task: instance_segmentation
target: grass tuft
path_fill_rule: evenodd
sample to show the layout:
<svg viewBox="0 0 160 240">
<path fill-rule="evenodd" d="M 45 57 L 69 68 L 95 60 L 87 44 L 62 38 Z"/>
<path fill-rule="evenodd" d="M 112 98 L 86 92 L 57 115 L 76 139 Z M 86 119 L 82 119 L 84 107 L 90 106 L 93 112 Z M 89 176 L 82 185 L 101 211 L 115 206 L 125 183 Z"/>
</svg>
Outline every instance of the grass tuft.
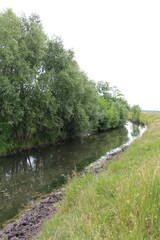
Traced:
<svg viewBox="0 0 160 240">
<path fill-rule="evenodd" d="M 128 148 L 128 150 L 120 157 L 114 156 L 120 160 L 111 162 L 107 169 L 95 175 L 88 174 L 83 178 L 76 176 L 68 182 L 67 187 L 66 196 L 58 208 L 56 216 L 46 222 L 43 230 L 37 238 L 39 240 L 99 240 L 104 239 L 115 240 L 145 240 L 160 239 L 160 114 L 154 113 L 146 113 L 142 116 L 144 121 L 148 123 L 148 131 L 140 138 L 134 141 Z"/>
</svg>

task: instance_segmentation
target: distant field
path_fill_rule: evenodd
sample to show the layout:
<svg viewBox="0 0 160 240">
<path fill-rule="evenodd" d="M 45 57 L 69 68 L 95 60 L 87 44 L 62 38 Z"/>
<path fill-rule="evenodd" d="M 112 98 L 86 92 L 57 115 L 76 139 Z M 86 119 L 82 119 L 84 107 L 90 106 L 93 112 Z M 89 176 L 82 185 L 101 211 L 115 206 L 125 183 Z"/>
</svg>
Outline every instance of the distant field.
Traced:
<svg viewBox="0 0 160 240">
<path fill-rule="evenodd" d="M 157 113 L 160 113 L 160 111 L 156 110 L 142 110 L 142 112 L 146 112 L 155 113 L 153 112 Z"/>
<path fill-rule="evenodd" d="M 106 164 L 105 168 L 97 174 L 88 174 L 83 178 L 76 176 L 69 181 L 67 185 L 67 191 L 66 196 L 62 202 L 58 207 L 57 216 L 46 222 L 43 230 L 37 239 L 42 240 L 93 240 L 100 240 L 104 239 L 108 240 L 143 240 L 160 239 L 160 113 L 143 113 L 141 120 L 148 124 L 148 129 L 141 138 L 137 139 L 130 145 L 125 153 L 116 155 L 114 161 Z"/>
</svg>

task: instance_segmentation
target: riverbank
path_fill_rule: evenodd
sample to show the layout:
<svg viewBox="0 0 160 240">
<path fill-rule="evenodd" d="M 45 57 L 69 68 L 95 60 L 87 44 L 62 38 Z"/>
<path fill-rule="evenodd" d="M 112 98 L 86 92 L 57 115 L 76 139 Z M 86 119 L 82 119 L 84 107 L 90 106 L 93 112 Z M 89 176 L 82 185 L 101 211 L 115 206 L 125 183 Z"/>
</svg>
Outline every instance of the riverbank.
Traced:
<svg viewBox="0 0 160 240">
<path fill-rule="evenodd" d="M 102 171 L 95 175 L 88 173 L 83 178 L 76 176 L 71 180 L 66 189 L 66 195 L 58 209 L 55 217 L 47 221 L 41 233 L 37 238 L 39 240 L 45 240 L 54 239 L 58 240 L 77 239 L 126 239 L 141 240 L 156 239 L 160 239 L 160 213 L 159 209 L 160 195 L 160 149 L 159 145 L 160 129 L 160 114 L 156 113 L 147 113 L 142 114 L 143 122 L 148 123 L 148 129 L 141 138 L 134 141 L 128 148 L 125 154 L 119 155 L 119 160 L 110 163 L 106 170 Z"/>
<path fill-rule="evenodd" d="M 36 235 L 38 231 L 39 232 L 42 227 L 43 222 L 49 218 L 50 217 L 55 215 L 56 209 L 55 204 L 61 200 L 64 195 L 64 193 L 65 189 L 59 189 L 61 190 L 57 190 L 52 193 L 47 197 L 22 214 L 18 220 L 10 220 L 10 224 L 6 225 L 2 231 L 0 231 L 0 239 L 11 239 L 9 240 L 19 239 L 24 240 L 29 239 Z"/>
<path fill-rule="evenodd" d="M 39 139 L 26 142 L 22 143 L 18 143 L 14 142 L 10 143 L 7 143 L 5 148 L 1 143 L 0 148 L 0 157 L 5 157 L 17 154 L 18 153 L 24 152 L 26 151 L 38 149 L 45 148 L 49 146 L 55 146 L 59 145 L 63 143 L 71 142 L 81 138 L 85 138 L 90 136 L 93 135 L 104 133 L 108 133 L 116 129 L 120 129 L 122 127 L 118 127 L 116 128 L 112 128 L 104 130 L 98 131 L 99 130 L 93 131 L 87 132 L 87 133 L 76 136 L 72 138 L 54 138 L 54 136 L 52 140 L 47 139 L 44 141 L 43 141 Z M 142 122 L 135 122 L 131 120 L 133 119 L 129 119 L 129 122 L 131 122 L 136 125 L 140 125 L 143 126 L 146 125 Z"/>
<path fill-rule="evenodd" d="M 33 207 L 21 215 L 20 214 L 19 220 L 11 220 L 9 225 L 6 226 L 0 234 L 1 235 L 1 239 L 4 234 L 10 239 L 14 239 L 16 237 L 19 239 L 30 239 L 30 238 L 35 236 L 37 233 L 42 227 L 43 222 L 50 217 L 55 215 L 56 210 L 55 203 L 62 199 L 63 195 L 64 195 L 64 191 L 59 190 L 52 193 L 48 195 L 46 199 L 45 198 Z M 103 166 L 104 168 L 104 164 L 107 160 L 107 165 L 112 161 L 110 160 L 115 160 L 119 159 L 119 155 L 126 150 L 126 148 L 134 138 L 130 139 L 129 135 L 128 134 L 129 140 L 125 143 L 119 147 L 109 151 L 104 156 L 100 158 L 95 162 L 86 167 L 84 171 L 80 173 L 79 174 L 80 178 L 81 176 L 85 177 L 86 174 L 91 173 L 98 173 Z M 127 130 L 132 132 L 131 129 L 130 123 L 127 123 L 126 128 L 128 128 L 129 129 Z M 146 129 L 144 128 L 143 127 L 143 131 L 141 128 L 140 137 Z"/>
<path fill-rule="evenodd" d="M 61 201 L 65 194 L 65 188 L 61 188 L 63 189 L 56 190 L 50 194 L 45 198 L 43 196 L 43 200 L 39 200 L 39 202 L 31 208 L 26 211 L 16 220 L 10 220 L 9 222 L 0 233 L 0 239 L 4 239 L 6 238 L 11 240 L 16 238 L 18 239 L 25 240 L 30 239 L 36 236 L 38 232 L 42 229 L 44 221 L 56 215 L 56 204 L 60 201 Z M 120 153 L 122 153 L 126 150 L 127 146 L 121 146 L 123 147 L 117 149 L 113 152 L 104 156 L 92 165 L 88 166 L 84 171 L 79 173 L 80 178 L 81 177 L 85 177 L 86 174 L 91 173 L 97 173 L 102 169 L 105 162 L 113 160 L 114 156 Z"/>
<path fill-rule="evenodd" d="M 29 205 L 35 203 L 41 196 L 49 193 L 55 189 L 59 188 L 66 180 L 65 176 L 71 175 L 76 168 L 76 172 L 82 171 L 87 166 L 98 160 L 108 152 L 121 146 L 127 142 L 130 134 L 131 133 L 139 135 L 141 132 L 142 127 L 129 123 L 125 127 L 99 134 L 95 134 L 89 137 L 78 139 L 72 142 L 67 142 L 54 146 L 48 146 L 44 148 L 36 149 L 31 151 L 27 151 L 6 157 L 0 159 L 0 174 L 1 178 L 0 191 L 0 229 L 9 220 L 14 218 Z"/>
<path fill-rule="evenodd" d="M 73 138 L 54 138 L 54 136 L 52 140 L 49 140 L 49 139 L 45 141 L 39 140 L 34 140 L 26 142 L 19 144 L 21 143 L 12 142 L 7 144 L 7 142 L 5 147 L 0 145 L 0 157 L 4 157 L 13 155 L 22 152 L 37 149 L 44 148 L 49 146 L 58 145 L 66 142 L 70 142 L 80 138 L 84 138 L 92 135 L 104 132 L 108 132 L 114 130 L 113 128 L 111 129 L 109 129 L 101 131 L 102 132 L 94 131 L 88 132 L 84 134 L 82 134 Z"/>
</svg>

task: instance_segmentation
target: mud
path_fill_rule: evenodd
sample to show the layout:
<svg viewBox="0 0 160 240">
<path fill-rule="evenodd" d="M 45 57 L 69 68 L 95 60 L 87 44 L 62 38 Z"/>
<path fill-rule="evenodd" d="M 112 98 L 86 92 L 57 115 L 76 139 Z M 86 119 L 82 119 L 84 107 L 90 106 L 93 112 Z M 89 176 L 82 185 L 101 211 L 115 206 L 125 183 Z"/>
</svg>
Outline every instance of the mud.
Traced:
<svg viewBox="0 0 160 240">
<path fill-rule="evenodd" d="M 61 200 L 64 195 L 65 189 L 61 189 L 53 192 L 48 197 L 37 204 L 35 206 L 28 210 L 22 215 L 21 216 L 19 220 L 13 221 L 3 229 L 0 233 L 0 239 L 7 240 L 18 240 L 16 239 L 25 240 L 30 239 L 34 237 L 41 229 L 45 220 L 49 218 L 55 214 L 56 210 L 54 204 Z"/>
</svg>

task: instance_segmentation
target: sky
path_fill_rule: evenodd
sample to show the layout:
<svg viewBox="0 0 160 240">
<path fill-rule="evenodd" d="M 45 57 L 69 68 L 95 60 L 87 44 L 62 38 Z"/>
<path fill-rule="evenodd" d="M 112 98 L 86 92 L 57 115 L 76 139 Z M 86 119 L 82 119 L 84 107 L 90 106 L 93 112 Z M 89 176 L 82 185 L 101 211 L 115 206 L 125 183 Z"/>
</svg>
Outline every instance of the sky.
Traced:
<svg viewBox="0 0 160 240">
<path fill-rule="evenodd" d="M 94 81 L 105 81 L 109 82 L 111 86 L 117 86 L 131 106 L 138 103 L 143 110 L 160 110 L 160 19 L 160 0 L 47 0 L 43 1 L 35 0 L 0 0 L 0 12 L 7 8 L 11 8 L 15 14 L 20 15 L 23 11 L 27 16 L 33 13 L 37 13 L 40 17 L 43 27 L 45 33 L 50 37 L 56 35 L 62 37 L 65 48 L 74 50 L 76 59 L 81 69 L 86 72 L 89 78 Z"/>
</svg>

